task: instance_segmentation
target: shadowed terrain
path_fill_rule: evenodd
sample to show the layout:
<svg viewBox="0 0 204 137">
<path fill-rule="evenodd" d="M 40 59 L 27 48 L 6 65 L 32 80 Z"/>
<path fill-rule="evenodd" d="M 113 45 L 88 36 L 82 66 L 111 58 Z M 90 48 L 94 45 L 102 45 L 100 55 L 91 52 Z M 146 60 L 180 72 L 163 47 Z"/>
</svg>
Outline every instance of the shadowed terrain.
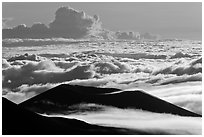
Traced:
<svg viewBox="0 0 204 137">
<path fill-rule="evenodd" d="M 172 104 L 153 96 L 141 91 L 120 91 L 117 89 L 111 88 L 113 89 L 103 88 L 87 87 L 75 85 L 69 85 L 63 84 L 61 85 L 56 87 L 45 92 L 26 101 L 19 105 L 27 108 L 31 110 L 43 113 L 50 111 L 61 110 L 59 109 L 66 108 L 72 105 L 86 103 L 92 103 L 104 105 L 108 106 L 112 106 L 120 108 L 125 108 L 140 109 L 153 112 L 162 113 L 168 113 L 182 116 L 186 116 L 201 117 L 201 115 L 192 112 L 184 109 Z"/>
<path fill-rule="evenodd" d="M 2 98 L 2 132 L 3 135 L 61 135 L 72 134 L 76 135 L 89 134 L 102 135 L 111 134 L 109 135 L 116 134 L 168 134 L 162 131 L 147 132 L 139 130 L 128 129 L 122 128 L 106 127 L 94 125 L 89 124 L 79 120 L 56 117 L 45 117 L 25 109 L 20 106 L 17 105 L 4 98 Z"/>
</svg>

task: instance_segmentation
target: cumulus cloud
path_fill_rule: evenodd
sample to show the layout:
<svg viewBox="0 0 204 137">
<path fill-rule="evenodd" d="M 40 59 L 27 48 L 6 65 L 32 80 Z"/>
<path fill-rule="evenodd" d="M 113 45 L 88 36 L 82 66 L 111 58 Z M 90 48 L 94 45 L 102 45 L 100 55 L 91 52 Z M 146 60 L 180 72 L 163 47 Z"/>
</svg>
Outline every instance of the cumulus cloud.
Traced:
<svg viewBox="0 0 204 137">
<path fill-rule="evenodd" d="M 16 27 L 4 29 L 2 31 L 2 36 L 3 40 L 5 38 L 27 38 L 29 36 L 30 28 L 25 25 L 26 24 L 22 24 L 17 26 Z"/>
<path fill-rule="evenodd" d="M 49 24 L 49 27 L 44 24 L 40 23 L 36 23 L 29 27 L 23 24 L 12 28 L 3 29 L 2 36 L 4 38 L 49 38 L 54 37 L 73 38 L 78 39 L 88 35 L 95 34 L 99 33 L 101 30 L 101 23 L 98 16 L 96 15 L 92 16 L 86 15 L 84 11 L 78 11 L 72 8 L 68 7 L 60 7 L 56 12 L 54 21 Z"/>
<path fill-rule="evenodd" d="M 8 28 L 10 26 L 6 25 L 8 24 L 6 23 L 10 21 L 14 19 L 12 18 L 2 18 L 2 28 L 5 29 L 3 28 Z"/>
<path fill-rule="evenodd" d="M 140 37 L 141 39 L 154 40 L 160 39 L 160 36 L 159 35 L 155 35 L 148 32 L 142 34 L 140 34 Z"/>
<path fill-rule="evenodd" d="M 99 17 L 95 15 L 94 17 L 89 16 L 84 13 L 86 12 L 80 11 L 82 12 L 73 9 L 69 7 L 62 7 L 58 9 L 55 14 L 55 20 L 49 24 L 50 28 L 50 30 L 54 32 L 55 37 L 62 37 L 77 38 L 81 38 L 86 35 L 93 32 L 90 31 L 99 31 L 97 30 L 101 29 L 101 24 L 99 20 Z"/>
<path fill-rule="evenodd" d="M 102 28 L 102 24 L 98 15 L 91 16 L 87 15 L 84 11 L 79 11 L 74 9 L 70 7 L 61 7 L 55 12 L 55 16 L 54 20 L 47 25 L 42 23 L 35 23 L 30 27 L 26 26 L 25 24 L 21 24 L 12 28 L 7 28 L 6 23 L 6 22 L 11 20 L 8 18 L 9 19 L 4 18 L 2 22 L 3 22 L 2 38 L 4 39 L 9 38 L 32 38 L 36 39 L 43 38 L 54 38 L 52 37 L 59 38 L 70 38 L 77 39 L 86 38 L 92 39 L 90 38 L 105 39 L 109 39 L 109 40 L 113 39 L 132 40 L 145 39 L 149 39 L 154 40 L 159 39 L 159 36 L 148 33 L 140 34 L 135 32 L 129 31 L 131 32 L 115 32 Z"/>
<path fill-rule="evenodd" d="M 132 40 L 136 40 L 140 39 L 140 34 L 139 33 L 131 32 L 121 32 L 119 31 L 115 33 L 117 39 L 121 39 Z"/>
</svg>

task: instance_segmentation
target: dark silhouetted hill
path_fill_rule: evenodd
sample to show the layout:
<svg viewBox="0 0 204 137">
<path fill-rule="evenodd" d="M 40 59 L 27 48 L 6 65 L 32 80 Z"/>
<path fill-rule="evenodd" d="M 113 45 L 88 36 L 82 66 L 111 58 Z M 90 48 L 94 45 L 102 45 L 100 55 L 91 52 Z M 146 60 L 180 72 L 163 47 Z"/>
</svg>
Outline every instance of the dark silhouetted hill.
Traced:
<svg viewBox="0 0 204 137">
<path fill-rule="evenodd" d="M 128 129 L 122 128 L 106 127 L 94 125 L 89 124 L 79 120 L 56 117 L 50 117 L 42 116 L 40 115 L 25 109 L 20 106 L 15 104 L 4 98 L 2 98 L 2 134 L 5 135 L 67 135 L 72 135 L 70 134 L 77 135 L 84 135 L 88 134 L 93 135 L 104 135 L 125 134 L 168 134 L 166 133 L 161 131 L 147 132 L 139 130 Z"/>
<path fill-rule="evenodd" d="M 20 104 L 20 106 L 22 106 L 35 111 L 42 112 L 52 111 L 64 108 L 71 105 L 83 103 L 92 103 L 104 105 L 117 107 L 120 108 L 129 108 L 146 110 L 148 111 L 160 113 L 168 113 L 183 116 L 201 117 L 201 115 L 192 112 L 165 101 L 153 96 L 141 91 L 119 91 L 119 89 L 115 89 L 90 87 L 87 87 L 75 85 L 70 85 L 62 84 L 41 94 L 34 97 Z"/>
</svg>

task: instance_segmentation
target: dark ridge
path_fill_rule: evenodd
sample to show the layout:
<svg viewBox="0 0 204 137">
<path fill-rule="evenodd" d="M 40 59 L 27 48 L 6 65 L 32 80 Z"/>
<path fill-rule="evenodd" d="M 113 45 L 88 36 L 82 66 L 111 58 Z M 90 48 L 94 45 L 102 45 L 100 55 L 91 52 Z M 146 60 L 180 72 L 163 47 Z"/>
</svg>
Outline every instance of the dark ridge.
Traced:
<svg viewBox="0 0 204 137">
<path fill-rule="evenodd" d="M 116 89 L 102 88 L 91 87 L 87 87 L 75 85 L 70 85 L 62 84 L 41 94 L 34 97 L 26 101 L 21 103 L 20 105 L 29 109 L 32 109 L 39 112 L 45 112 L 50 110 L 54 110 L 59 107 L 65 107 L 76 104 L 85 103 L 92 103 L 104 105 L 117 107 L 120 108 L 127 108 L 140 109 L 153 112 L 162 113 L 168 113 L 183 116 L 202 117 L 202 116 L 193 112 L 189 111 L 170 103 L 153 96 L 141 91 L 131 91 L 115 92 L 120 90 Z"/>
<path fill-rule="evenodd" d="M 48 117 L 42 116 L 30 111 L 23 108 L 22 107 L 15 104 L 4 98 L 2 98 L 2 134 L 5 135 L 69 135 L 102 135 L 117 135 L 121 134 L 125 135 L 130 134 L 140 134 L 144 135 L 153 134 L 169 134 L 162 131 L 154 131 L 146 132 L 141 130 L 137 130 L 122 128 L 106 127 L 94 125 L 89 124 L 79 120 L 56 117 Z"/>
</svg>

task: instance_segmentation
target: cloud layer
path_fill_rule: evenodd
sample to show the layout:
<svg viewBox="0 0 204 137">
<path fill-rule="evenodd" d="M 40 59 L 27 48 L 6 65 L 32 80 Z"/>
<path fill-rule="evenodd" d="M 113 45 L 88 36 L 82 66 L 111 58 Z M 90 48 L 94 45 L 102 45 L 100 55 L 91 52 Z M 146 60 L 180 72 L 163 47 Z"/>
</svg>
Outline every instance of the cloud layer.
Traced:
<svg viewBox="0 0 204 137">
<path fill-rule="evenodd" d="M 165 57 L 166 58 L 158 58 L 145 54 L 146 56 L 137 55 L 137 56 L 123 54 L 123 56 L 118 56 L 114 54 L 98 54 L 94 52 L 76 52 L 78 53 L 66 54 L 27 54 L 15 56 L 2 60 L 2 77 L 3 95 L 17 103 L 19 103 L 29 98 L 45 91 L 60 84 L 65 83 L 88 86 L 116 88 L 125 89 L 139 87 L 145 91 L 185 108 L 198 113 L 201 113 L 201 90 L 195 95 L 195 90 L 191 88 L 189 90 L 183 86 L 176 88 L 178 86 L 186 83 L 187 86 L 190 83 L 200 83 L 202 80 L 202 73 L 201 69 L 202 59 L 200 58 L 191 59 L 182 57 L 178 60 Z M 147 89 L 149 87 L 164 87 L 165 91 L 160 89 L 156 92 Z M 162 66 L 155 64 L 161 62 L 163 65 L 163 60 L 170 61 L 169 65 L 165 65 Z M 175 85 L 175 89 L 168 89 L 170 85 Z M 199 85 L 195 89 L 199 89 Z M 192 98 L 188 97 L 192 95 Z"/>
</svg>

